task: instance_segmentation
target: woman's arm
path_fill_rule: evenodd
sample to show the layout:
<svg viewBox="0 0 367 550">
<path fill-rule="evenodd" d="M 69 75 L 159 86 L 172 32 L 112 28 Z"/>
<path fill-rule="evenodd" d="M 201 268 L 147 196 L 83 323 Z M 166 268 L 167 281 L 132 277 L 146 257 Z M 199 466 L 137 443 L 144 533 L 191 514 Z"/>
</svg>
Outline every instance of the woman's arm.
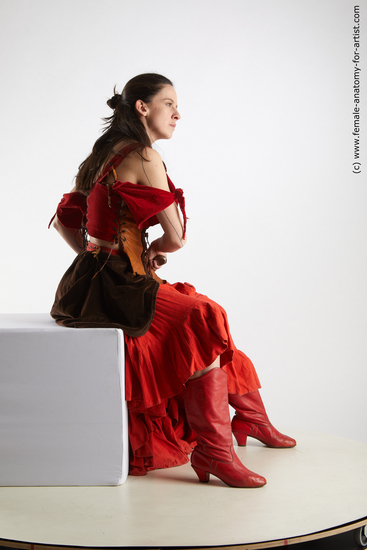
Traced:
<svg viewBox="0 0 367 550">
<path fill-rule="evenodd" d="M 56 214 L 52 222 L 52 227 L 54 227 L 70 247 L 78 254 L 84 249 L 84 243 L 82 235 L 80 228 L 69 228 L 64 226 L 58 218 Z M 71 193 L 76 192 L 75 186 L 71 191 Z"/>
<path fill-rule="evenodd" d="M 152 242 L 148 252 L 148 257 L 151 267 L 155 270 L 160 267 L 154 259 L 157 255 L 164 255 L 178 250 L 186 244 L 186 238 L 183 237 L 184 231 L 183 224 L 176 203 L 174 203 L 156 215 L 161 225 L 164 233 L 161 237 Z M 170 191 L 164 166 L 159 153 L 152 149 L 146 148 L 143 154 L 146 159 L 139 157 L 140 162 L 139 173 L 139 183 L 167 191 Z"/>
<path fill-rule="evenodd" d="M 52 223 L 52 227 L 54 227 L 70 247 L 78 254 L 84 249 L 84 244 L 82 236 L 80 229 L 68 228 L 63 226 L 60 221 L 56 215 Z"/>
</svg>

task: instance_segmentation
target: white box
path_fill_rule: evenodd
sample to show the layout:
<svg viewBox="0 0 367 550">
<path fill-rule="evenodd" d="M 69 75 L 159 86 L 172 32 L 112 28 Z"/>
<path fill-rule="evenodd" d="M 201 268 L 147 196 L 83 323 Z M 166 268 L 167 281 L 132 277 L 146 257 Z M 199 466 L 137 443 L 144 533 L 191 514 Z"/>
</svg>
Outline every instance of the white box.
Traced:
<svg viewBox="0 0 367 550">
<path fill-rule="evenodd" d="M 48 314 L 0 314 L 0 486 L 66 486 L 117 485 L 125 482 L 128 472 L 128 418 L 124 384 L 124 338 L 122 330 L 110 328 L 106 329 L 72 329 L 58 326 Z"/>
</svg>

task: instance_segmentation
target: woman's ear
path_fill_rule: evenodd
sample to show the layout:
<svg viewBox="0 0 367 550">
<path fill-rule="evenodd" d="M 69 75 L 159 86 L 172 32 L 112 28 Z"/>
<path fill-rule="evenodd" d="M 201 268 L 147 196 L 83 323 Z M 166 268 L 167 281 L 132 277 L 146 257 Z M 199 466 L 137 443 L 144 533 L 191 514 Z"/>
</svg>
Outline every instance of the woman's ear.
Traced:
<svg viewBox="0 0 367 550">
<path fill-rule="evenodd" d="M 137 113 L 144 117 L 147 116 L 148 112 L 148 108 L 146 104 L 141 100 L 137 100 L 135 104 L 135 106 Z"/>
</svg>

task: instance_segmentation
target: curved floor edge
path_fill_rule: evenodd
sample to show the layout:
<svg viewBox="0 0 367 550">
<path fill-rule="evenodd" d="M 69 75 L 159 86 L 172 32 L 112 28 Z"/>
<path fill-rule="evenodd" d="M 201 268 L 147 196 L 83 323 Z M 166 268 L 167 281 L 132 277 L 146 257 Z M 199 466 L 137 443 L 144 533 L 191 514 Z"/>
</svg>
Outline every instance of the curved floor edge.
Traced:
<svg viewBox="0 0 367 550">
<path fill-rule="evenodd" d="M 305 542 L 316 541 L 367 526 L 367 516 L 357 521 L 353 522 L 330 529 L 297 537 L 286 539 L 248 544 L 228 546 L 192 547 L 159 547 L 165 550 L 219 550 L 258 550 L 270 548 L 277 548 L 301 543 Z M 17 550 L 81 550 L 81 548 L 84 550 L 104 550 L 103 548 L 97 547 L 63 546 L 54 546 L 39 544 L 34 544 L 29 542 L 13 541 L 0 539 L 0 547 L 9 548 Z M 157 547 L 140 547 L 139 550 L 157 550 Z M 124 550 L 137 550 L 136 547 L 119 547 Z M 120 550 L 116 546 L 114 550 Z"/>
</svg>

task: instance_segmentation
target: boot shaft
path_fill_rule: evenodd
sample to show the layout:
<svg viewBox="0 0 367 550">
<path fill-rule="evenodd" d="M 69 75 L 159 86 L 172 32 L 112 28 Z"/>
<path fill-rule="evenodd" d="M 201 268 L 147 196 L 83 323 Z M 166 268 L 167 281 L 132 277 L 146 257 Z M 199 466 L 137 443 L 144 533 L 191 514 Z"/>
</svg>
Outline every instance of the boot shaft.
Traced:
<svg viewBox="0 0 367 550">
<path fill-rule="evenodd" d="M 261 397 L 259 391 L 254 391 L 241 396 L 234 394 L 229 394 L 228 398 L 229 400 L 229 404 L 236 410 L 236 414 L 240 419 L 255 423 L 258 425 L 269 426 L 270 422 L 268 417 Z"/>
<path fill-rule="evenodd" d="M 214 368 L 202 376 L 187 382 L 184 394 L 185 407 L 187 419 L 190 426 L 197 436 L 197 451 L 216 460 L 226 462 L 233 462 L 232 447 L 233 443 L 228 401 L 227 377 L 225 372 L 219 368 Z"/>
</svg>

